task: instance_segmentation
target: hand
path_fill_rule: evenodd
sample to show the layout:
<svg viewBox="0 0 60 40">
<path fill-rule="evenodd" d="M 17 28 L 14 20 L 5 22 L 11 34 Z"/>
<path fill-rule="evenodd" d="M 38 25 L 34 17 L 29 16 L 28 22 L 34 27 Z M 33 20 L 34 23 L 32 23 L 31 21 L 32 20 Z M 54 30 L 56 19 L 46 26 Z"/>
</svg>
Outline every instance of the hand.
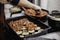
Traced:
<svg viewBox="0 0 60 40">
<path fill-rule="evenodd" d="M 38 17 L 43 17 L 47 15 L 48 13 L 48 12 L 41 10 L 40 9 L 40 14 L 36 15 Z"/>
</svg>

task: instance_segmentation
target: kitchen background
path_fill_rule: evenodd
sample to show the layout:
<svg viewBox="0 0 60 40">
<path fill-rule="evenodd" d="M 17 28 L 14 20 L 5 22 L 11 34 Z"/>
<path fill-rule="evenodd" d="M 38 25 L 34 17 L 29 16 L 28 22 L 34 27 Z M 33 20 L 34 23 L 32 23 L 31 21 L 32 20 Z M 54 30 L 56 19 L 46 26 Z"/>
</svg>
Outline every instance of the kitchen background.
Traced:
<svg viewBox="0 0 60 40">
<path fill-rule="evenodd" d="M 42 8 L 48 10 L 49 10 L 50 14 L 52 10 L 59 10 L 60 12 L 60 0 L 32 0 L 32 2 L 37 5 L 38 5 Z M 60 33 L 60 32 L 55 32 L 57 33 L 51 33 L 43 36 L 41 37 L 47 38 L 56 39 L 60 40 L 60 35 L 59 37 Z M 5 16 L 6 14 L 6 19 L 9 18 L 10 18 L 10 15 L 9 8 L 13 7 L 13 6 L 9 4 L 5 4 L 5 14 L 6 12 Z M 21 16 L 23 14 L 18 15 L 20 14 L 14 14 L 12 17 Z M 23 13 L 23 12 L 22 11 L 22 13 Z M 31 0 L 30 0 L 30 1 L 31 1 Z"/>
</svg>

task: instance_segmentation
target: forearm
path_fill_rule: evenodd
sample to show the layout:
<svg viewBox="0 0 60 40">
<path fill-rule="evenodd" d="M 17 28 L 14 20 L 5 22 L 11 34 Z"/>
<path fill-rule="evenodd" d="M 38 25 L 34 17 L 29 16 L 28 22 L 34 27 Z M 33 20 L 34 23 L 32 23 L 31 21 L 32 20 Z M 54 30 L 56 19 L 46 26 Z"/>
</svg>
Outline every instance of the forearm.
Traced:
<svg viewBox="0 0 60 40">
<path fill-rule="evenodd" d="M 18 6 L 26 7 L 36 9 L 42 9 L 40 7 L 34 4 L 29 2 L 30 1 L 24 0 L 20 0 L 18 4 Z"/>
<path fill-rule="evenodd" d="M 40 7 L 32 3 L 27 0 L 8 0 L 8 4 L 9 3 L 13 5 L 19 6 L 20 8 L 20 6 L 29 8 L 38 9 L 42 9 Z M 7 0 L 0 0 L 0 2 L 5 3 L 7 3 Z"/>
</svg>

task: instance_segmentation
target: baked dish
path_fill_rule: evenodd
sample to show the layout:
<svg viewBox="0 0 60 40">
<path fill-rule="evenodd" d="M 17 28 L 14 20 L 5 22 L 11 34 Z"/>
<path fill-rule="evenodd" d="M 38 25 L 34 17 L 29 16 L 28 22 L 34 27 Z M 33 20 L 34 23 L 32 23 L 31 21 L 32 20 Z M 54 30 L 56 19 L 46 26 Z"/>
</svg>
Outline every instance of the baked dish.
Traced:
<svg viewBox="0 0 60 40">
<path fill-rule="evenodd" d="M 27 15 L 38 17 L 43 17 L 47 15 L 49 13 L 47 11 L 43 10 L 40 11 L 32 9 L 26 9 L 25 12 L 26 16 Z"/>
<path fill-rule="evenodd" d="M 21 37 L 23 37 L 29 35 L 35 34 L 39 33 L 43 31 L 43 29 L 34 23 L 30 21 L 26 18 L 22 18 L 22 19 L 14 21 L 13 20 L 9 22 L 10 27 Z"/>
</svg>

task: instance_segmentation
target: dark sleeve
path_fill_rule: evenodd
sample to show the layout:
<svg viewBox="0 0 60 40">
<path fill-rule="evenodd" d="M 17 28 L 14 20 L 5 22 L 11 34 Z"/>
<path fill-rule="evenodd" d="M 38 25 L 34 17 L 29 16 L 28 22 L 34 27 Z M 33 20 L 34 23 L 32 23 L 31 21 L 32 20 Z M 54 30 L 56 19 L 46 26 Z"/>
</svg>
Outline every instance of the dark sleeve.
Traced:
<svg viewBox="0 0 60 40">
<path fill-rule="evenodd" d="M 7 0 L 9 3 L 13 5 L 17 5 L 18 4 L 20 0 L 12 0 L 9 2 L 9 0 Z"/>
<path fill-rule="evenodd" d="M 30 1 L 32 4 L 33 2 L 33 0 L 27 0 Z"/>
</svg>

